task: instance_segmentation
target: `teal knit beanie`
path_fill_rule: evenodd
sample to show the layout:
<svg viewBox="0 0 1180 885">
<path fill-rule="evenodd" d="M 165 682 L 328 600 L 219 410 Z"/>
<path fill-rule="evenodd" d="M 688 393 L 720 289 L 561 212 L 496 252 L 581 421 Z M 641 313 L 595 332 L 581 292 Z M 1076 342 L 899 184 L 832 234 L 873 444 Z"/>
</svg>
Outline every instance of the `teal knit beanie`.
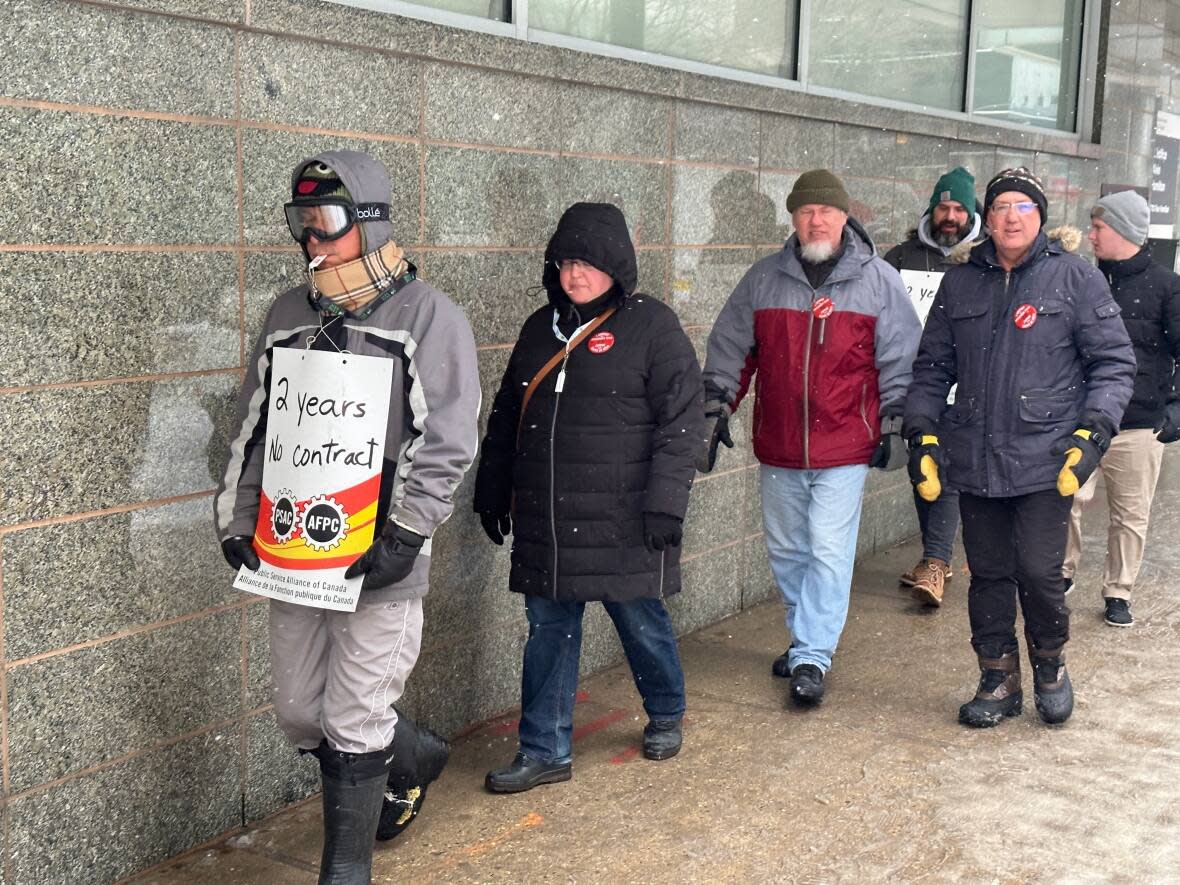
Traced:
<svg viewBox="0 0 1180 885">
<path fill-rule="evenodd" d="M 927 211 L 930 211 L 942 201 L 952 201 L 960 203 L 971 216 L 975 214 L 976 199 L 973 176 L 964 168 L 960 166 L 942 175 L 937 182 L 930 198 Z"/>
</svg>

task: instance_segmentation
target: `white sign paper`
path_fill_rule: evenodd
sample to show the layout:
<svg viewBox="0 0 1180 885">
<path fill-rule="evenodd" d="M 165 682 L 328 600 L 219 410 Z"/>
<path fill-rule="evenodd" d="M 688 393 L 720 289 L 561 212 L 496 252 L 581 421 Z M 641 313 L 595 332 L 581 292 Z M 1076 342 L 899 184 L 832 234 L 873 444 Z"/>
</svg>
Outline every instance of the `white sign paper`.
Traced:
<svg viewBox="0 0 1180 885">
<path fill-rule="evenodd" d="M 901 270 L 900 274 L 920 320 L 924 325 L 943 276 L 943 272 L 930 272 L 907 270 Z"/>
<path fill-rule="evenodd" d="M 242 567 L 233 585 L 237 589 L 297 604 L 344 611 L 355 611 L 363 578 L 344 580 L 344 570 L 370 546 L 374 537 L 392 377 L 392 362 L 387 358 L 288 348 L 273 349 L 262 488 L 254 545 L 262 564 L 256 573 Z"/>
</svg>

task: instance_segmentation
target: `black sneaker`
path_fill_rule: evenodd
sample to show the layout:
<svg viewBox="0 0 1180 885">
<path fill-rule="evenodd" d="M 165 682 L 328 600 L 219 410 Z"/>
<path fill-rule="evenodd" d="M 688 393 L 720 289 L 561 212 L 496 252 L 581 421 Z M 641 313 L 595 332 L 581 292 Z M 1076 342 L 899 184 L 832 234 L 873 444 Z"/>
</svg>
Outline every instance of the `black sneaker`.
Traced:
<svg viewBox="0 0 1180 885">
<path fill-rule="evenodd" d="M 818 666 L 811 664 L 800 664 L 795 667 L 791 674 L 790 694 L 796 703 L 802 706 L 817 706 L 821 701 L 824 694 L 824 673 Z"/>
<path fill-rule="evenodd" d="M 772 665 L 772 674 L 777 677 L 784 678 L 788 678 L 791 674 L 789 663 L 789 654 L 792 646 L 789 646 L 780 656 L 775 659 Z"/>
<path fill-rule="evenodd" d="M 1072 578 L 1064 578 L 1064 595 L 1068 596 L 1074 588 L 1074 582 Z"/>
<path fill-rule="evenodd" d="M 1104 620 L 1109 625 L 1119 627 L 1130 627 L 1134 622 L 1130 609 L 1128 600 L 1120 598 L 1108 597 L 1105 600 L 1105 613 Z"/>
</svg>

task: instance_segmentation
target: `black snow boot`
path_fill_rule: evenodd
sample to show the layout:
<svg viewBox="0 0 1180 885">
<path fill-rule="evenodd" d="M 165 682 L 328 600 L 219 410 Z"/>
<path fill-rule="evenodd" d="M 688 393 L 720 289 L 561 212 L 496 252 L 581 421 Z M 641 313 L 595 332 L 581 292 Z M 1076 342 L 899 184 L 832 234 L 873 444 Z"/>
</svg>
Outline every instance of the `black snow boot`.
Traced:
<svg viewBox="0 0 1180 885">
<path fill-rule="evenodd" d="M 1070 716 L 1073 709 L 1073 695 L 1071 682 L 1066 669 L 1063 645 L 1055 649 L 1038 649 L 1030 641 L 1028 645 L 1030 662 L 1033 666 L 1035 706 L 1043 721 L 1052 725 L 1063 724 Z"/>
<path fill-rule="evenodd" d="M 315 752 L 320 762 L 323 788 L 324 843 L 318 885 L 369 885 L 371 880 L 372 851 L 392 754 L 390 748 L 372 753 L 356 754 L 333 750 L 324 743 Z"/>
<path fill-rule="evenodd" d="M 994 727 L 1005 717 L 1021 716 L 1023 697 L 1021 687 L 1018 649 L 995 656 L 986 650 L 977 650 L 978 662 L 981 674 L 975 697 L 959 708 L 959 723 L 976 728 Z"/>
<path fill-rule="evenodd" d="M 418 725 L 406 714 L 395 707 L 398 717 L 391 749 L 393 755 L 376 835 L 379 842 L 395 838 L 410 825 L 421 809 L 429 784 L 438 778 L 449 758 L 449 743 L 430 729 Z"/>
</svg>

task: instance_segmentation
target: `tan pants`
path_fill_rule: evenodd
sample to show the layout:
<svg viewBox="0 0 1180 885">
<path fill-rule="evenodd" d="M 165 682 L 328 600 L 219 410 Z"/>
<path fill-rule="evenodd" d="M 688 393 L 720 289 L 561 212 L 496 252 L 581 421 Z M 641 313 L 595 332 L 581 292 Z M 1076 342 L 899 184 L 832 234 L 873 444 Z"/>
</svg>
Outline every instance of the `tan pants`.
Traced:
<svg viewBox="0 0 1180 885">
<path fill-rule="evenodd" d="M 1103 597 L 1129 599 L 1142 559 L 1152 500 L 1160 473 L 1164 446 L 1155 439 L 1155 431 L 1148 429 L 1121 431 L 1114 439 L 1095 472 L 1075 496 L 1071 514 L 1063 573 L 1066 578 L 1074 577 L 1081 555 L 1081 513 L 1095 495 L 1099 470 L 1104 477 L 1110 517 L 1107 554 L 1102 589 Z"/>
<path fill-rule="evenodd" d="M 297 748 L 314 749 L 324 738 L 332 749 L 350 753 L 366 753 L 384 749 L 391 743 L 397 717 L 391 705 L 399 699 L 420 651 L 423 615 L 421 599 L 369 602 L 363 594 L 354 613 L 319 609 L 270 600 L 270 646 L 275 712 L 280 728 Z"/>
</svg>

